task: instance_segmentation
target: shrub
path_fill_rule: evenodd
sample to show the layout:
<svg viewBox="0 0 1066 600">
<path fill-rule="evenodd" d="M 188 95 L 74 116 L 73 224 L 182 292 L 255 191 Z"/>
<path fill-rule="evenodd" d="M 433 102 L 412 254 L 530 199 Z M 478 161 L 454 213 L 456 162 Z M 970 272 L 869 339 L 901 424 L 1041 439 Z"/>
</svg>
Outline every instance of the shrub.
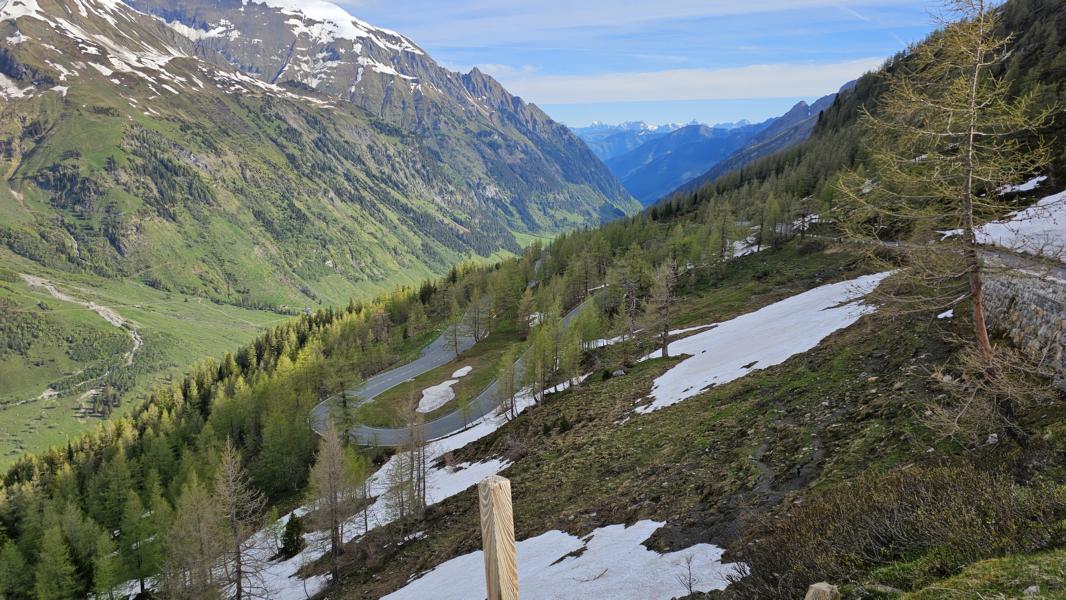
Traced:
<svg viewBox="0 0 1066 600">
<path fill-rule="evenodd" d="M 732 590 L 741 598 L 799 598 L 810 584 L 825 580 L 843 583 L 858 583 L 874 569 L 905 561 L 920 566 L 916 579 L 950 576 L 974 561 L 1015 552 L 1030 552 L 1052 545 L 1062 534 L 1060 521 L 1066 514 L 1066 494 L 1063 487 L 1018 485 L 1005 476 L 979 471 L 970 465 L 899 470 L 887 474 L 862 476 L 855 481 L 820 492 L 782 518 L 755 518 L 734 550 L 746 567 L 734 578 Z M 906 587 L 908 575 L 891 582 Z"/>
</svg>

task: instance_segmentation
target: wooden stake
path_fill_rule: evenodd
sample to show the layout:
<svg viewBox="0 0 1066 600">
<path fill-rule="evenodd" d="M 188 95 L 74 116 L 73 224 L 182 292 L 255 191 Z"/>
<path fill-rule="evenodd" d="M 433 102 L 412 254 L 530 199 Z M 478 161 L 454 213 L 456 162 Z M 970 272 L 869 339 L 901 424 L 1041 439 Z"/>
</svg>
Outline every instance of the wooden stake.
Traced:
<svg viewBox="0 0 1066 600">
<path fill-rule="evenodd" d="M 488 600 L 519 600 L 519 592 L 510 480 L 493 474 L 479 483 L 479 498 Z"/>
</svg>

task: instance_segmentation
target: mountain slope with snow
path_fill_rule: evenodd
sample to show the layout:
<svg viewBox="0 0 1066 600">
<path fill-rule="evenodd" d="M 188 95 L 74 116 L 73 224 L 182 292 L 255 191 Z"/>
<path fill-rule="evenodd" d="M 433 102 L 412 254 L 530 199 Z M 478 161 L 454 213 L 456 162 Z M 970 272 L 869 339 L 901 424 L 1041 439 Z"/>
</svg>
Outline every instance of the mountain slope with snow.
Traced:
<svg viewBox="0 0 1066 600">
<path fill-rule="evenodd" d="M 185 1 L 166 4 L 115 0 L 7 0 L 0 5 L 0 92 L 7 100 L 0 135 L 0 163 L 6 182 L 0 192 L 27 198 L 0 217 L 0 237 L 12 251 L 45 264 L 113 276 L 135 273 L 154 286 L 198 293 L 222 302 L 279 307 L 344 301 L 397 281 L 417 281 L 465 256 L 519 250 L 519 236 L 544 234 L 616 217 L 638 208 L 618 182 L 570 132 L 478 71 L 463 75 L 443 70 L 407 37 L 360 22 L 332 3 L 273 0 L 266 2 Z"/>
</svg>

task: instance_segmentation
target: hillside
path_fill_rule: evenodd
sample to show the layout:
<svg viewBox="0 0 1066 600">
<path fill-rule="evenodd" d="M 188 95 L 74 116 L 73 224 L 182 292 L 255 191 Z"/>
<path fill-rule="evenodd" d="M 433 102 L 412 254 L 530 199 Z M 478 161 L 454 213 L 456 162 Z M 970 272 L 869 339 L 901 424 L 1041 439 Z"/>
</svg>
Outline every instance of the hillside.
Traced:
<svg viewBox="0 0 1066 600">
<path fill-rule="evenodd" d="M 725 157 L 715 161 L 714 165 L 699 175 L 693 177 L 668 192 L 661 194 L 656 200 L 661 199 L 673 193 L 690 193 L 726 174 L 742 169 L 761 158 L 771 156 L 806 141 L 811 135 L 820 118 L 821 113 L 833 105 L 838 95 L 851 89 L 855 82 L 843 86 L 839 93 L 827 95 L 810 104 L 803 102 L 798 103 L 784 115 L 773 120 L 769 125 L 758 132 L 742 147 Z"/>
<path fill-rule="evenodd" d="M 324 308 L 288 319 L 219 361 L 204 361 L 152 390 L 148 401 L 68 445 L 23 457 L 0 479 L 0 593 L 9 598 L 103 596 L 228 597 L 236 587 L 281 600 L 310 598 L 482 599 L 478 481 L 496 473 L 511 479 L 523 598 L 792 600 L 821 580 L 838 585 L 843 599 L 1062 598 L 1066 591 L 1066 403 L 1063 354 L 1066 262 L 1023 243 L 1025 234 L 1064 244 L 1066 215 L 1062 122 L 1041 131 L 1057 154 L 1045 173 L 1023 173 L 980 190 L 1013 206 L 982 218 L 971 246 L 940 230 L 924 247 L 965 249 L 980 257 L 986 316 L 1014 388 L 994 387 L 996 373 L 968 371 L 975 326 L 970 293 L 940 306 L 909 259 L 907 239 L 877 243 L 848 232 L 849 201 L 838 183 L 852 171 L 873 181 L 859 109 L 877 110 L 885 98 L 885 78 L 871 74 L 821 112 L 808 140 L 627 218 L 564 234 L 493 263 L 463 263 L 436 279 L 338 309 Z M 1066 46 L 1057 34 L 1066 18 L 1058 0 L 1014 0 L 1003 7 L 1002 33 L 1015 33 L 1002 70 L 1015 95 L 1034 92 L 1043 107 L 1065 100 Z M 937 419 L 953 400 L 998 411 L 1004 392 L 1029 399 L 1010 416 L 982 412 L 976 436 Z M 885 72 L 909 73 L 914 54 L 886 62 Z M 126 329 L 99 344 L 122 357 L 117 340 Z M 935 150 L 957 161 L 957 146 L 948 142 Z M 965 284 L 965 272 L 950 271 L 951 285 Z M 17 275 L 0 278 L 18 291 Z"/>
<path fill-rule="evenodd" d="M 0 378 L 0 402 L 7 417 L 0 454 L 43 447 L 92 424 L 83 418 L 100 409 L 95 390 L 108 391 L 108 410 L 143 393 L 167 371 L 248 342 L 267 324 L 312 307 L 343 304 L 403 285 L 415 285 L 465 259 L 487 260 L 517 253 L 532 240 L 633 212 L 638 206 L 586 148 L 564 128 L 478 72 L 461 75 L 443 70 L 406 38 L 333 14 L 330 27 L 343 27 L 324 38 L 323 22 L 281 6 L 253 4 L 236 11 L 229 3 L 170 4 L 203 11 L 236 27 L 222 38 L 314 52 L 347 52 L 352 61 L 328 60 L 329 82 L 316 89 L 293 55 L 286 77 L 263 76 L 266 65 L 247 65 L 237 58 L 240 49 L 207 44 L 217 38 L 169 16 L 169 23 L 116 1 L 8 0 L 0 6 L 0 252 L 5 280 L 0 297 L 12 310 L 5 315 L 13 335 L 0 368 L 23 375 Z M 109 307 L 138 330 L 144 345 L 129 364 L 122 358 L 132 347 L 130 336 L 79 304 L 59 300 L 42 287 L 28 285 L 20 274 L 48 279 L 65 295 Z M 98 352 L 86 352 L 59 332 L 77 329 Z M 202 326 L 211 330 L 210 340 L 193 352 Z M 213 324 L 220 315 L 234 317 L 222 328 Z M 339 90 L 362 89 L 357 99 Z M 32 335 L 38 326 L 54 334 Z"/>
</svg>

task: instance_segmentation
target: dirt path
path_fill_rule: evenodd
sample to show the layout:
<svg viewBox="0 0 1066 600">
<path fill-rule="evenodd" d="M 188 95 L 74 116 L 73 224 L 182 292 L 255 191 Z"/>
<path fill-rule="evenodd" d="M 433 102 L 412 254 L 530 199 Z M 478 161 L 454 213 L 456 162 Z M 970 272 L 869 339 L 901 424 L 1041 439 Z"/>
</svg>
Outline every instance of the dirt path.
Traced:
<svg viewBox="0 0 1066 600">
<path fill-rule="evenodd" d="M 133 344 L 131 350 L 124 355 L 124 366 L 129 367 L 133 366 L 136 354 L 144 345 L 143 339 L 136 324 L 122 316 L 114 309 L 68 295 L 58 290 L 54 284 L 45 278 L 26 274 L 20 274 L 21 278 L 31 287 L 43 289 L 48 292 L 51 297 L 62 301 L 80 305 L 94 312 L 113 326 L 125 330 L 129 335 Z M 50 398 L 60 395 L 55 389 L 48 388 L 35 400 L 41 400 Z M 103 391 L 95 388 L 84 394 L 82 398 L 87 398 Z"/>
</svg>

